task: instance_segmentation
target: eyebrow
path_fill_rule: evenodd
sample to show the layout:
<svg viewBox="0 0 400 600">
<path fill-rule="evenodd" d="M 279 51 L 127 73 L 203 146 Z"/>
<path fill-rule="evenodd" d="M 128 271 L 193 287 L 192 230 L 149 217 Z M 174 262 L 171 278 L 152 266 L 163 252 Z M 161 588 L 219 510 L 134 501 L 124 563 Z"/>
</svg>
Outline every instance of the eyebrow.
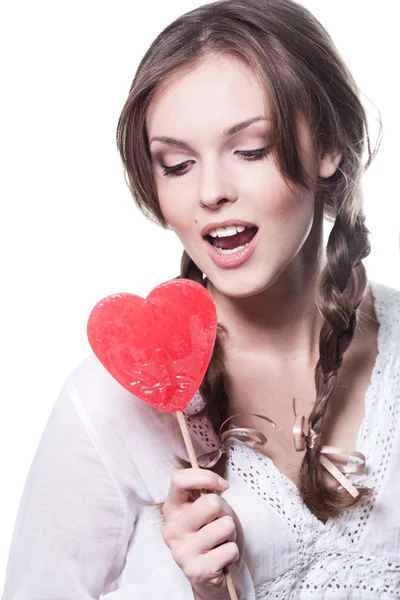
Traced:
<svg viewBox="0 0 400 600">
<path fill-rule="evenodd" d="M 258 116 L 241 122 L 234 125 L 224 130 L 222 134 L 224 138 L 229 138 L 246 128 L 250 125 L 255 122 L 262 121 L 269 121 L 271 120 L 263 116 Z M 150 141 L 149 145 L 154 141 L 159 141 L 172 146 L 176 146 L 187 150 L 191 150 L 191 147 L 188 143 L 178 139 L 166 136 L 153 136 Z"/>
</svg>

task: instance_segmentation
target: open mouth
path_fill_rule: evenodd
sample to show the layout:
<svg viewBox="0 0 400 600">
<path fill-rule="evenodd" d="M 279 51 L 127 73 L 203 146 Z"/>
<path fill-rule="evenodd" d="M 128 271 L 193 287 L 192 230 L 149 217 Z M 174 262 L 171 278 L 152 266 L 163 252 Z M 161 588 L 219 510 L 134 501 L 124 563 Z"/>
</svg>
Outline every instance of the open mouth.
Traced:
<svg viewBox="0 0 400 600">
<path fill-rule="evenodd" d="M 233 225 L 225 228 L 218 228 L 210 232 L 205 238 L 209 244 L 213 246 L 216 250 L 222 254 L 232 254 L 244 248 L 249 244 L 256 234 L 258 230 L 257 226 L 251 227 L 237 226 Z"/>
</svg>

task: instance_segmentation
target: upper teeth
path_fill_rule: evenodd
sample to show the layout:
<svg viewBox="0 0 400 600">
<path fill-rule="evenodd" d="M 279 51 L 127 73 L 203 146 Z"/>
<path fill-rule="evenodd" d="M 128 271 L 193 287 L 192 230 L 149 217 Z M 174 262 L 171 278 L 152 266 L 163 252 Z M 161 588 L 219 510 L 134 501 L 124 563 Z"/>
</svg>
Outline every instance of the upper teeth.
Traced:
<svg viewBox="0 0 400 600">
<path fill-rule="evenodd" d="M 208 235 L 209 235 L 214 238 L 217 237 L 224 237 L 236 235 L 236 233 L 244 232 L 245 228 L 246 227 L 237 225 L 232 225 L 234 226 L 230 226 L 223 228 L 219 227 L 210 231 Z"/>
</svg>

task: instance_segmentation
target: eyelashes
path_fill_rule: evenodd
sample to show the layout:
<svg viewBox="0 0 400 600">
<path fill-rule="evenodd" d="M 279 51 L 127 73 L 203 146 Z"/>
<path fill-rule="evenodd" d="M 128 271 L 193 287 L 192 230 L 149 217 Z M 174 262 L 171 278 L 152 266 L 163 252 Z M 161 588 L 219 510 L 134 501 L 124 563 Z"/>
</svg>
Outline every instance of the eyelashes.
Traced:
<svg viewBox="0 0 400 600">
<path fill-rule="evenodd" d="M 260 160 L 268 155 L 272 148 L 273 147 L 267 147 L 249 151 L 237 151 L 236 154 L 239 155 L 242 160 L 251 161 L 249 162 Z M 163 169 L 163 176 L 168 177 L 178 177 L 186 174 L 185 167 L 192 161 L 185 161 L 185 162 L 169 167 L 162 165 Z"/>
</svg>

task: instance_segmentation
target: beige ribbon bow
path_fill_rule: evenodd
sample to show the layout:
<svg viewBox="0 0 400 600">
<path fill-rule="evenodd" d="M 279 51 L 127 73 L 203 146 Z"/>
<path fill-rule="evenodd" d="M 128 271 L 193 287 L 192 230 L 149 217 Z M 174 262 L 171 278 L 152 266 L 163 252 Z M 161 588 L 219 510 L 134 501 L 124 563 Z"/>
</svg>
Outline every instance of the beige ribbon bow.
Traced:
<svg viewBox="0 0 400 600">
<path fill-rule="evenodd" d="M 366 460 L 365 456 L 361 452 L 345 450 L 335 446 L 319 445 L 320 434 L 316 433 L 313 429 L 310 429 L 308 435 L 304 434 L 305 417 L 296 414 L 295 403 L 295 399 L 293 396 L 293 410 L 295 417 L 295 421 L 293 427 L 293 433 L 294 443 L 296 451 L 303 451 L 307 448 L 314 450 L 319 453 L 319 459 L 321 463 L 328 471 L 348 492 L 351 496 L 355 498 L 359 495 L 358 491 L 349 480 L 345 477 L 345 473 L 353 474 L 361 471 L 365 468 Z M 357 464 L 349 464 L 350 461 L 357 461 Z"/>
<path fill-rule="evenodd" d="M 228 446 L 226 442 L 230 438 L 236 438 L 253 448 L 258 449 L 265 445 L 267 441 L 267 438 L 261 431 L 250 428 L 240 428 L 236 427 L 228 429 L 223 432 L 223 427 L 231 420 L 239 416 L 255 416 L 268 422 L 279 430 L 281 429 L 269 418 L 263 415 L 252 413 L 237 413 L 226 419 L 221 425 L 219 429 L 219 437 L 220 443 L 217 449 L 208 453 L 201 455 L 198 459 L 199 465 L 205 468 L 210 468 L 216 464 L 222 455 L 228 451 Z"/>
<path fill-rule="evenodd" d="M 304 435 L 305 417 L 296 414 L 295 405 L 295 398 L 293 398 L 293 409 L 295 417 L 293 428 L 293 438 L 296 451 L 303 451 L 307 448 L 318 452 L 321 463 L 338 482 L 354 497 L 360 495 L 358 491 L 345 476 L 344 473 L 356 473 L 362 471 L 365 467 L 366 460 L 364 455 L 356 451 L 349 451 L 333 446 L 320 445 L 318 441 L 321 435 L 310 429 L 308 435 Z M 217 449 L 199 456 L 198 461 L 202 468 L 211 468 L 216 464 L 222 455 L 228 451 L 227 439 L 236 438 L 252 448 L 259 449 L 267 443 L 267 437 L 260 431 L 255 429 L 232 427 L 223 432 L 224 425 L 238 416 L 246 416 L 251 415 L 269 422 L 272 426 L 282 431 L 270 418 L 254 413 L 237 413 L 226 419 L 219 428 L 219 437 L 220 443 Z M 350 460 L 358 460 L 358 464 L 348 464 Z"/>
</svg>

